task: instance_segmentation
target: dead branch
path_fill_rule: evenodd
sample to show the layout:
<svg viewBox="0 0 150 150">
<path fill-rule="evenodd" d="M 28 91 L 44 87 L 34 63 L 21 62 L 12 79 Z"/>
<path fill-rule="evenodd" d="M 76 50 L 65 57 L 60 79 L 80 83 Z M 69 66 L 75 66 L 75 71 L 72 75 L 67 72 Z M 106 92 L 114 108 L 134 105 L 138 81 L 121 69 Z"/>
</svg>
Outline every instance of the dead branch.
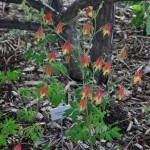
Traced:
<svg viewBox="0 0 150 150">
<path fill-rule="evenodd" d="M 14 29 L 27 30 L 33 31 L 37 31 L 40 26 L 40 23 L 35 23 L 28 21 L 22 21 L 14 20 L 0 19 L 0 28 Z M 51 28 L 52 28 L 52 26 L 48 26 Z"/>
</svg>

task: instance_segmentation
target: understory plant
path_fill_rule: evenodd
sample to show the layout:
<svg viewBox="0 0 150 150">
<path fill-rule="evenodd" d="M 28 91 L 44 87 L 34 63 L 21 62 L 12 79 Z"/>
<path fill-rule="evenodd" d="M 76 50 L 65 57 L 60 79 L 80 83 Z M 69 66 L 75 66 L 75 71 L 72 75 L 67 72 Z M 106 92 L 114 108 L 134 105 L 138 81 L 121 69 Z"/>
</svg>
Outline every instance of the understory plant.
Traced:
<svg viewBox="0 0 150 150">
<path fill-rule="evenodd" d="M 83 45 L 84 40 L 90 44 L 95 34 L 102 32 L 104 37 L 106 36 L 110 36 L 110 32 L 112 27 L 109 22 L 97 31 L 95 26 L 93 22 L 96 22 L 96 17 L 98 13 L 103 6 L 103 1 L 96 12 L 89 6 L 85 8 L 81 12 L 78 17 L 82 14 L 88 18 L 83 24 L 82 31 L 80 32 L 76 47 L 70 43 L 69 39 L 66 39 L 62 36 L 63 30 L 68 23 L 59 21 L 58 24 L 54 24 L 53 21 L 51 12 L 47 12 L 45 15 L 42 10 L 38 17 L 41 18 L 41 25 L 35 35 L 34 47 L 29 47 L 23 56 L 27 60 L 32 60 L 35 65 L 37 70 L 42 70 L 42 82 L 35 87 L 27 88 L 19 88 L 19 94 L 26 98 L 33 98 L 38 101 L 37 108 L 34 113 L 31 109 L 27 111 L 21 110 L 17 111 L 17 119 L 23 121 L 23 120 L 29 122 L 35 117 L 35 113 L 39 111 L 39 104 L 42 100 L 47 99 L 50 101 L 53 107 L 56 107 L 63 103 L 67 103 L 68 100 L 71 108 L 65 112 L 65 116 L 71 118 L 73 123 L 72 127 L 66 132 L 65 136 L 76 142 L 81 141 L 88 141 L 90 144 L 90 148 L 94 150 L 93 146 L 98 140 L 101 145 L 101 140 L 111 141 L 112 143 L 113 139 L 120 138 L 121 136 L 119 127 L 106 124 L 105 119 L 109 114 L 108 106 L 112 100 L 110 94 L 110 90 L 114 89 L 118 86 L 120 88 L 116 94 L 117 100 L 123 100 L 125 93 L 125 89 L 123 84 L 119 86 L 114 84 L 112 80 L 113 68 L 112 66 L 113 62 L 109 56 L 102 55 L 97 57 L 97 60 L 92 64 L 89 57 L 89 49 L 83 47 L 81 50 L 80 46 L 78 47 L 77 45 Z M 70 60 L 73 56 L 78 57 L 79 62 L 75 62 L 77 67 L 81 70 L 82 77 L 81 75 L 82 84 L 74 89 L 67 91 L 62 83 L 54 75 L 62 76 L 62 75 L 67 77 L 70 81 L 71 79 L 68 75 L 66 66 Z M 21 131 L 20 137 L 24 135 L 25 136 L 29 137 L 33 141 L 39 140 L 42 136 L 42 127 L 37 124 L 32 124 L 32 126 L 25 128 L 25 135 Z M 14 125 L 14 121 L 6 119 L 5 122 L 0 124 L 0 133 L 4 136 L 5 140 L 9 134 L 13 135 L 13 136 L 17 134 L 17 126 L 19 125 Z M 96 85 L 95 76 L 98 72 L 100 74 L 104 77 L 110 79 L 107 86 Z M 131 77 L 134 83 L 140 83 L 143 73 L 140 69 Z M 58 38 L 62 40 L 63 42 L 60 49 L 61 49 L 64 61 L 57 60 L 58 54 L 57 50 L 58 48 Z M 120 52 L 119 57 L 119 61 L 125 61 L 127 51 L 125 46 Z M 13 122 L 9 125 L 13 127 L 14 132 L 10 131 L 12 133 L 6 133 L 3 131 L 8 121 Z M 67 99 L 68 94 L 72 96 L 72 99 Z"/>
</svg>

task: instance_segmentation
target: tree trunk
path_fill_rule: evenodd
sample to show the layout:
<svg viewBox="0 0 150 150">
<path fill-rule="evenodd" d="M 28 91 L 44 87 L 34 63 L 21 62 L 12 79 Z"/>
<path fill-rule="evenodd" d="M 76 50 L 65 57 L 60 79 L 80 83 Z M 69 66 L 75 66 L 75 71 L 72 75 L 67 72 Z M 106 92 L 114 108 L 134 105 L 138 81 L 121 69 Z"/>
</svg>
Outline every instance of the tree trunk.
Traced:
<svg viewBox="0 0 150 150">
<path fill-rule="evenodd" d="M 103 5 L 97 16 L 96 21 L 96 31 L 97 31 L 102 27 L 108 23 L 112 24 L 111 25 L 111 35 L 105 35 L 103 38 L 103 34 L 102 31 L 99 31 L 94 37 L 92 43 L 91 54 L 90 54 L 92 63 L 93 62 L 95 62 L 98 57 L 101 56 L 106 57 L 107 60 L 111 58 L 112 52 L 112 40 L 113 34 L 114 16 L 114 2 L 113 4 L 112 0 L 105 0 Z M 103 77 L 101 72 L 98 72 L 95 76 L 95 78 L 97 82 L 97 84 L 104 83 L 108 82 L 107 81 L 107 77 Z M 99 8 L 93 8 L 97 10 Z"/>
</svg>

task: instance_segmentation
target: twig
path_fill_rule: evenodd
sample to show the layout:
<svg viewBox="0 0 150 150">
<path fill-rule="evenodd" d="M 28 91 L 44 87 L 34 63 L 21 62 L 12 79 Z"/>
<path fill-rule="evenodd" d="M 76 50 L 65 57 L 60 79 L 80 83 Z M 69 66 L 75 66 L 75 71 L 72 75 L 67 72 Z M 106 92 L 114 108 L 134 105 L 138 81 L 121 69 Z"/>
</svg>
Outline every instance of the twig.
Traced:
<svg viewBox="0 0 150 150">
<path fill-rule="evenodd" d="M 124 150 L 128 150 L 128 148 L 135 137 L 136 137 L 140 134 L 142 133 L 139 133 L 134 136 L 132 138 Z"/>
</svg>

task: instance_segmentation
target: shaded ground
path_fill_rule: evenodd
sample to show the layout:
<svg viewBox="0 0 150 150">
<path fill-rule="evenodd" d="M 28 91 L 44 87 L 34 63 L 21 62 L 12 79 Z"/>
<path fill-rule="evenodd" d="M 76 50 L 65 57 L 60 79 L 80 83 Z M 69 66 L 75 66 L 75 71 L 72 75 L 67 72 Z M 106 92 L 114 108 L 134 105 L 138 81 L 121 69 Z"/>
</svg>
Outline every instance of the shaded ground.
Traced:
<svg viewBox="0 0 150 150">
<path fill-rule="evenodd" d="M 114 38 L 113 69 L 114 67 L 113 81 L 118 84 L 124 83 L 126 90 L 126 96 L 124 100 L 120 102 L 116 101 L 113 93 L 111 98 L 115 100 L 111 104 L 115 107 L 111 107 L 113 116 L 109 121 L 111 122 L 116 117 L 122 116 L 122 110 L 126 110 L 128 114 L 128 118 L 121 118 L 121 122 L 125 122 L 127 126 L 124 127 L 123 134 L 122 138 L 111 143 L 102 140 L 102 145 L 101 149 L 114 150 L 117 144 L 122 150 L 127 149 L 137 149 L 142 146 L 144 150 L 150 150 L 150 127 L 147 123 L 147 114 L 143 112 L 145 108 L 150 109 L 150 37 L 146 37 L 142 28 L 138 31 L 133 28 L 130 22 L 131 15 L 130 10 L 122 6 L 120 8 L 116 7 L 116 16 Z M 29 32 L 16 30 L 12 30 L 0 29 L 0 70 L 9 70 L 20 69 L 26 76 L 17 81 L 13 82 L 7 82 L 4 84 L 0 85 L 0 109 L 4 118 L 6 115 L 11 117 L 16 115 L 16 110 L 22 108 L 24 109 L 30 107 L 34 109 L 38 106 L 34 99 L 25 99 L 19 96 L 17 90 L 20 87 L 30 87 L 36 85 L 42 80 L 41 75 L 42 75 L 41 71 L 36 68 L 31 62 L 26 62 L 21 58 L 22 54 L 27 48 L 28 46 L 33 45 L 34 32 Z M 47 143 L 53 149 L 62 149 L 62 142 L 61 133 L 63 133 L 72 125 L 70 119 L 65 119 L 62 124 L 62 130 L 61 127 L 61 121 L 52 122 L 49 117 L 48 112 L 51 108 L 50 102 L 46 100 L 40 103 L 39 113 L 41 113 L 42 119 L 39 117 L 34 121 L 40 123 L 44 131 L 44 135 L 39 144 L 38 148 L 33 149 L 43 149 L 39 147 L 41 147 Z M 63 141 L 63 149 L 73 150 L 78 149 L 89 149 L 88 143 L 80 143 L 76 144 L 64 138 Z M 21 18 L 22 11 L 17 11 L 16 6 L 9 6 L 10 10 L 2 12 L 2 4 L 0 4 L 0 17 L 6 17 L 8 14 L 10 18 L 16 17 L 16 15 Z M 143 82 L 139 85 L 133 85 L 132 81 L 129 77 L 136 71 L 140 69 L 144 70 Z M 118 56 L 119 52 L 126 44 L 127 50 L 127 57 L 126 62 L 122 63 L 118 61 Z M 27 150 L 34 146 L 29 139 L 22 139 L 21 143 L 28 143 L 23 145 L 23 150 Z M 64 83 L 64 87 L 68 83 L 68 79 L 58 76 L 54 78 L 60 79 L 60 81 Z M 99 149 L 98 142 L 94 149 Z M 62 59 L 62 55 L 58 55 L 58 59 Z M 121 111 L 116 112 L 120 107 Z M 9 141 L 13 141 L 10 136 Z M 137 142 L 141 146 L 136 146 Z M 12 149 L 12 145 L 10 143 L 10 149 Z M 25 129 L 26 128 L 27 124 L 24 124 Z"/>
</svg>

